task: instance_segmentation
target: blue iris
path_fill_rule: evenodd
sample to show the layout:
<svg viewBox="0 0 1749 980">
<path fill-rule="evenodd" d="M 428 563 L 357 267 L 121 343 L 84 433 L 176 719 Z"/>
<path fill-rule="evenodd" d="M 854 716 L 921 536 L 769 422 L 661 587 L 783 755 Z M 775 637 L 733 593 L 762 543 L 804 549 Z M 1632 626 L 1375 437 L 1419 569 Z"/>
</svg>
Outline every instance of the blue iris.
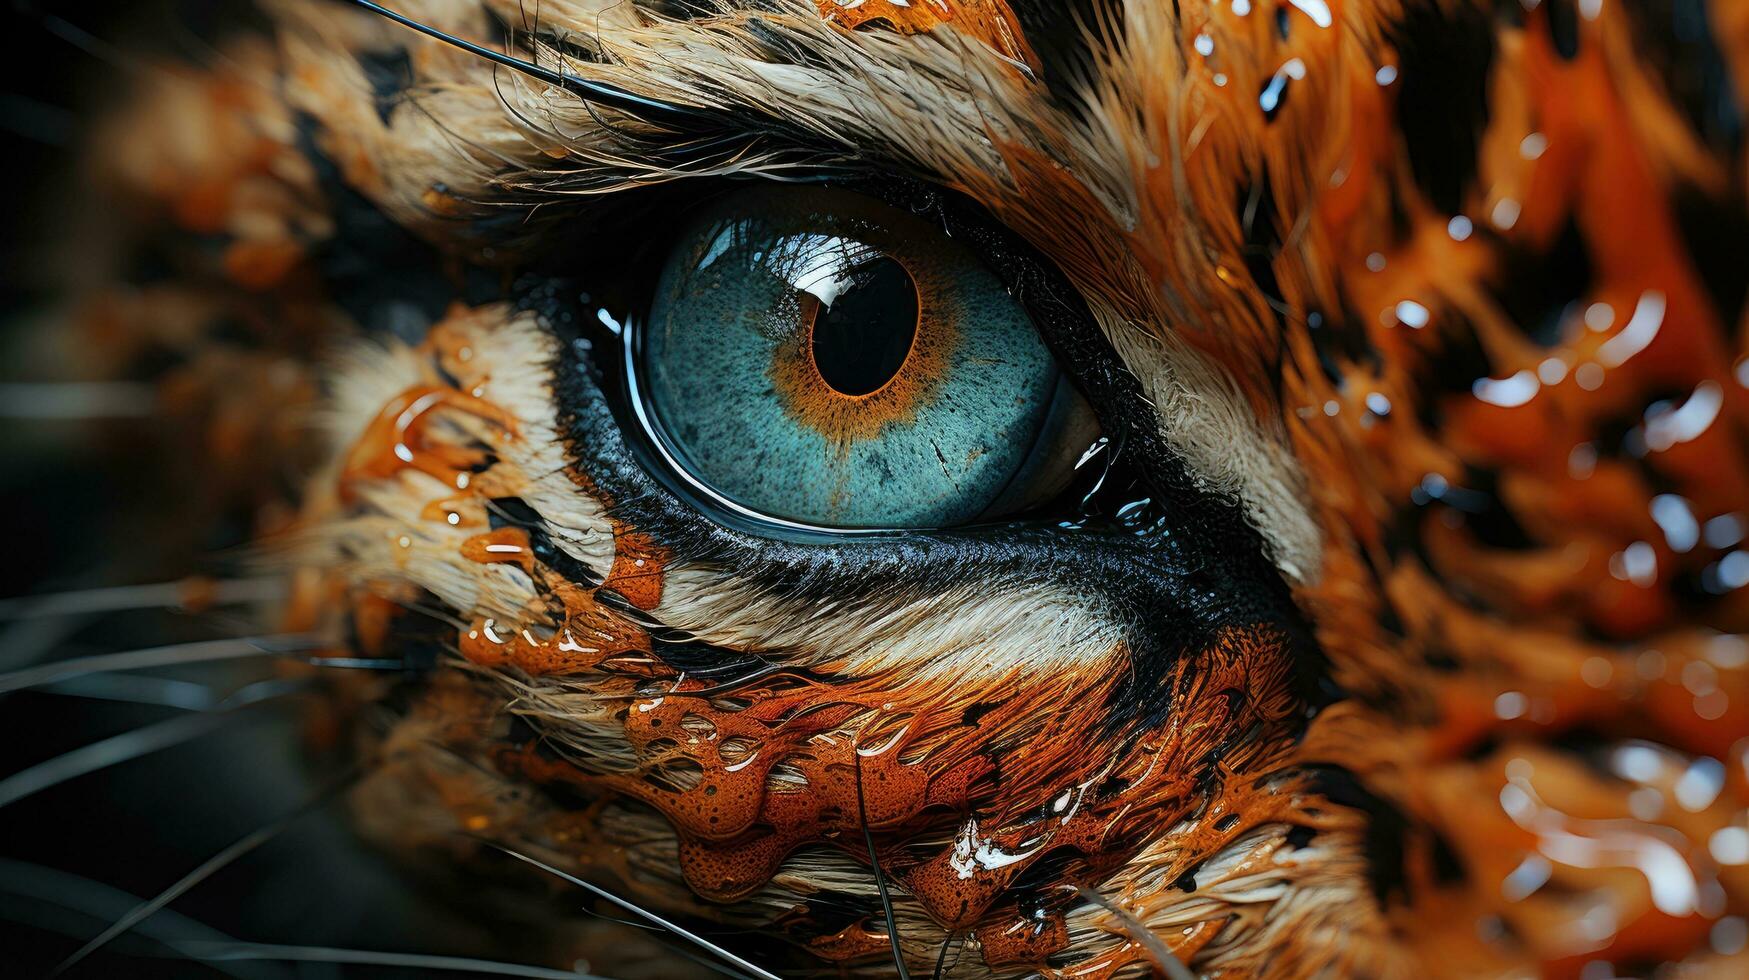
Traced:
<svg viewBox="0 0 1749 980">
<path fill-rule="evenodd" d="M 940 527 L 973 521 L 1007 497 L 1048 428 L 1061 376 L 1024 310 L 971 251 L 914 215 L 862 195 L 836 189 L 772 187 L 740 192 L 713 205 L 685 230 L 665 267 L 639 347 L 645 406 L 660 439 L 685 476 L 735 508 L 778 521 L 827 528 Z"/>
</svg>

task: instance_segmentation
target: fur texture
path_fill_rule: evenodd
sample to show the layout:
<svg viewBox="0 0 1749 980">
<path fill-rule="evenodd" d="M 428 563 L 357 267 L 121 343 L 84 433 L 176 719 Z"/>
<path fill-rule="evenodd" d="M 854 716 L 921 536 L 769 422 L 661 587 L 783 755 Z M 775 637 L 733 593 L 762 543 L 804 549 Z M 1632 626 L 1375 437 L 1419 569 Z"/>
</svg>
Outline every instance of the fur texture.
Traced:
<svg viewBox="0 0 1749 980">
<path fill-rule="evenodd" d="M 390 846 L 484 868 L 488 840 L 616 886 L 655 907 L 788 940 L 772 968 L 949 974 L 1126 977 L 1182 965 L 1207 976 L 1580 975 L 1591 962 L 1732 976 L 1746 954 L 1721 941 L 1749 910 L 1743 855 L 1749 688 L 1745 330 L 1739 256 L 1749 254 L 1741 129 L 1749 51 L 1738 4 L 1695 4 L 1706 30 L 1677 32 L 1664 4 L 1407 0 L 1089 4 L 1068 29 L 1031 4 L 929 2 L 928 15 L 796 2 L 420 2 L 409 17 L 665 107 L 616 110 L 335 4 L 275 4 L 271 42 L 240 43 L 232 66 L 160 80 L 122 126 L 139 152 L 106 176 L 158 235 L 221 237 L 222 258 L 196 250 L 168 295 L 129 297 L 130 337 L 158 337 L 219 301 L 282 316 L 273 340 L 294 364 L 329 358 L 322 445 L 280 434 L 316 457 L 296 521 L 261 522 L 301 587 L 292 625 L 329 629 L 347 655 L 427 657 L 434 665 L 380 729 L 353 728 L 361 756 L 381 761 L 355 798 L 363 831 Z M 1045 527 L 822 544 L 767 541 L 710 520 L 649 476 L 615 407 L 615 351 L 578 342 L 589 311 L 559 300 L 648 236 L 646 202 L 716 181 L 817 179 L 820 175 L 917 181 L 966 201 L 1067 284 L 1070 327 L 1051 339 L 1164 508 L 1165 536 Z M 423 306 L 383 300 L 356 270 L 392 269 L 402 301 L 447 263 Z M 237 394 L 248 382 L 224 363 L 191 374 L 193 390 Z M 504 281 L 525 273 L 565 287 L 475 290 L 464 268 Z M 369 228 L 388 242 L 348 272 L 335 253 L 364 247 Z M 610 243 L 574 259 L 579 226 Z M 340 687 L 341 707 L 381 693 Z"/>
</svg>

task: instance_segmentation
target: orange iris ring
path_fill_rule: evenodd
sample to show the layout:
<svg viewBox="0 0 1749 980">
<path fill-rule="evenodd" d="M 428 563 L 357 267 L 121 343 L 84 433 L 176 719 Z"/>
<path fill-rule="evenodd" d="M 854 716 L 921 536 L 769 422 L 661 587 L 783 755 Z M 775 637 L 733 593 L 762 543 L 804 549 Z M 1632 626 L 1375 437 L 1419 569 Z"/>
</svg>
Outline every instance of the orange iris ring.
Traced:
<svg viewBox="0 0 1749 980">
<path fill-rule="evenodd" d="M 906 270 L 916 291 L 917 320 L 912 343 L 897 371 L 876 390 L 853 396 L 830 387 L 813 357 L 813 332 L 818 310 L 804 305 L 793 334 L 775 347 L 767 373 L 786 410 L 797 423 L 814 430 L 845 452 L 854 442 L 875 439 L 889 426 L 915 422 L 918 412 L 931 403 L 947 377 L 960 337 L 954 306 L 927 275 L 918 275 L 913 264 L 886 252 Z"/>
</svg>

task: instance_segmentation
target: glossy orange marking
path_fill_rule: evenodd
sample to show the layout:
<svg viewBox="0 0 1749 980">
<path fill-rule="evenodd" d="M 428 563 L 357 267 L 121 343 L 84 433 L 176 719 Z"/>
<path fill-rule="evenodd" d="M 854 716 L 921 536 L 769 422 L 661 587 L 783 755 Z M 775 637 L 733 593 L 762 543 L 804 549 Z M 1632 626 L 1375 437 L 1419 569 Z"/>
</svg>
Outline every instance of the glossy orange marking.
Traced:
<svg viewBox="0 0 1749 980">
<path fill-rule="evenodd" d="M 853 29 L 872 23 L 881 23 L 903 34 L 926 33 L 945 23 L 967 35 L 985 43 L 1010 60 L 1021 63 L 1035 74 L 1041 67 L 1038 57 L 1026 40 L 1018 20 L 1005 0 L 911 0 L 910 4 L 889 0 L 864 0 L 854 3 L 841 3 L 837 0 L 816 0 L 823 19 Z"/>
<path fill-rule="evenodd" d="M 981 945 L 985 964 L 995 970 L 1045 963 L 1050 956 L 1067 948 L 1069 937 L 1065 916 L 1059 910 L 1031 917 L 1017 916 L 1010 920 L 992 923 L 975 930 Z"/>
<path fill-rule="evenodd" d="M 550 593 L 562 607 L 557 628 L 551 630 L 479 617 L 459 636 L 458 647 L 464 658 L 488 668 L 512 665 L 533 676 L 578 674 L 597 669 L 609 669 L 622 673 L 647 674 L 653 669 L 648 632 L 597 600 L 594 591 L 562 580 L 548 582 Z M 493 546 L 526 550 L 527 536 L 518 530 L 517 535 L 498 538 L 486 534 L 469 540 L 480 544 L 469 557 L 482 561 L 514 561 L 534 574 L 534 556 L 490 551 Z"/>
<path fill-rule="evenodd" d="M 447 487 L 466 488 L 470 470 L 485 460 L 479 451 L 464 447 L 428 444 L 424 433 L 442 407 L 466 412 L 492 423 L 514 439 L 517 430 L 514 419 L 501 408 L 472 395 L 439 385 L 418 385 L 388 401 L 353 446 L 341 477 L 342 496 L 350 499 L 355 483 L 362 479 L 385 479 L 409 467 L 440 479 Z"/>
<path fill-rule="evenodd" d="M 420 346 L 420 350 L 430 352 L 443 370 L 453 377 L 466 380 L 459 387 L 468 387 L 467 380 L 477 384 L 485 379 L 480 372 L 480 365 L 475 362 L 474 337 L 456 321 L 465 318 L 470 311 L 466 306 L 456 302 L 447 312 L 445 319 L 431 326 Z"/>
<path fill-rule="evenodd" d="M 824 959 L 835 962 L 844 962 L 890 956 L 891 944 L 883 925 L 877 928 L 868 920 L 853 923 L 830 935 L 816 937 L 806 942 L 809 950 Z"/>
<path fill-rule="evenodd" d="M 421 511 L 421 519 L 459 527 L 476 527 L 489 523 L 484 513 L 485 509 L 479 495 L 470 493 L 431 501 Z M 483 480 L 472 481 L 474 490 L 480 490 L 479 484 L 487 481 Z"/>
<path fill-rule="evenodd" d="M 1121 759 L 1088 765 L 1062 755 L 1101 715 L 1104 690 L 1069 699 L 1038 739 L 991 757 L 983 740 L 967 737 L 964 706 L 933 711 L 875 681 L 831 685 L 779 676 L 733 691 L 732 702 L 700 694 L 713 683 L 674 675 L 649 680 L 624 711 L 625 735 L 641 760 L 635 774 L 592 774 L 528 748 L 502 755 L 500 765 L 539 782 L 554 781 L 631 796 L 663 812 L 679 835 L 681 869 L 693 891 L 712 901 L 729 902 L 765 885 L 792 851 L 810 843 L 831 845 L 859 861 L 867 861 L 866 833 L 872 833 L 883 871 L 900 884 L 946 929 L 976 929 L 989 950 L 1016 963 L 1041 965 L 1068 942 L 1060 917 L 1022 918 L 1010 890 L 1016 878 L 1049 856 L 1073 856 L 1093 881 L 1124 863 L 1138 846 L 1203 803 L 1195 789 L 1198 757 L 1235 726 L 1280 723 L 1294 712 L 1291 704 L 1268 695 L 1282 676 L 1278 642 L 1267 635 L 1237 630 L 1222 637 L 1211 660 L 1188 657 L 1176 674 L 1183 710 Z M 1204 855 L 1264 823 L 1298 818 L 1292 795 L 1237 781 L 1198 814 L 1203 836 L 1194 852 Z M 980 730 L 999 732 L 1035 717 L 1036 702 L 1016 697 L 993 707 L 975 722 Z M 854 928 L 824 941 L 823 953 L 850 958 L 872 945 L 871 932 Z M 904 846 L 925 831 L 944 835 L 953 842 L 930 856 Z M 1219 693 L 1231 686 L 1264 694 L 1246 703 Z M 677 783 L 661 777 L 670 765 L 699 776 Z"/>
<path fill-rule="evenodd" d="M 613 514 L 615 501 L 585 473 L 571 468 L 567 473 L 581 489 L 601 502 L 608 511 L 615 547 L 613 563 L 602 587 L 617 592 L 639 609 L 650 610 L 659 605 L 663 588 L 663 574 L 671 554 L 667 547 Z"/>
<path fill-rule="evenodd" d="M 638 609 L 653 610 L 660 604 L 663 587 L 663 574 L 670 552 L 651 537 L 616 519 L 612 522 L 615 551 L 611 570 L 602 587 L 616 591 Z"/>
<path fill-rule="evenodd" d="M 519 527 L 503 527 L 468 538 L 461 544 L 462 555 L 470 560 L 484 564 L 514 563 L 530 574 L 533 574 L 536 561 L 527 532 Z"/>
</svg>

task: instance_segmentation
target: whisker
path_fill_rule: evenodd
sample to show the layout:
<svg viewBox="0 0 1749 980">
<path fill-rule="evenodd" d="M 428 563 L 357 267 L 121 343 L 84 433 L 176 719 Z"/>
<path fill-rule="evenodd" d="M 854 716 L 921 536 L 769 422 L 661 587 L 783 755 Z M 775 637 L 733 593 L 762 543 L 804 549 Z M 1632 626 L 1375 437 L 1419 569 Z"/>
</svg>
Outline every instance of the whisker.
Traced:
<svg viewBox="0 0 1749 980">
<path fill-rule="evenodd" d="M 185 643 L 57 661 L 0 675 L 0 694 L 42 685 L 88 674 L 234 659 L 278 656 L 321 648 L 324 644 L 312 634 L 292 633 Z"/>
<path fill-rule="evenodd" d="M 931 980 L 941 980 L 945 975 L 944 971 L 948 951 L 958 937 L 958 932 L 949 932 L 942 942 L 934 968 L 931 975 Z"/>
<path fill-rule="evenodd" d="M 300 681 L 270 680 L 246 687 L 212 710 L 176 717 L 139 728 L 71 750 L 0 780 L 0 809 L 66 781 L 190 741 L 240 719 L 238 711 L 249 706 L 268 703 L 308 686 Z"/>
<path fill-rule="evenodd" d="M 67 616 L 58 618 L 25 619 L 10 623 L 0 634 L 0 670 L 16 669 L 36 662 L 86 625 L 85 617 Z"/>
<path fill-rule="evenodd" d="M 0 94 L 0 125 L 16 136 L 59 149 L 69 148 L 78 125 L 76 116 L 71 110 L 17 93 Z"/>
<path fill-rule="evenodd" d="M 1100 907 L 1115 917 L 1131 937 L 1146 949 L 1155 962 L 1171 980 L 1197 980 L 1196 976 L 1166 945 L 1159 937 L 1143 923 L 1096 891 L 1083 886 L 1076 886 L 1082 898 Z"/>
<path fill-rule="evenodd" d="M 491 841 L 481 841 L 486 845 L 582 888 L 590 893 L 648 921 L 656 924 L 735 965 L 747 971 L 760 980 L 781 980 L 776 975 L 728 951 L 660 916 L 603 888 L 532 857 Z"/>
<path fill-rule="evenodd" d="M 283 961 L 395 967 L 553 980 L 602 980 L 590 974 L 467 957 L 373 951 L 316 946 L 269 944 L 237 940 L 209 926 L 170 910 L 158 912 L 159 927 L 142 922 L 135 929 L 169 952 L 141 954 L 155 956 L 173 955 L 215 964 L 215 968 L 231 974 L 222 964 L 233 963 Z M 56 869 L 0 858 L 0 892 L 107 920 L 141 903 L 140 899 L 119 889 Z M 255 975 L 239 971 L 232 975 L 244 977 Z"/>
<path fill-rule="evenodd" d="M 43 383 L 9 382 L 0 384 L 0 418 L 49 421 L 86 421 L 90 420 L 151 417 L 155 409 L 156 395 L 152 385 L 130 382 L 53 382 Z"/>
<path fill-rule="evenodd" d="M 26 900 L 32 907 L 59 908 L 99 922 L 108 922 L 142 902 L 139 897 L 110 885 L 62 870 L 0 857 L 0 894 Z M 215 943 L 235 942 L 230 936 L 199 921 L 171 910 L 164 910 L 153 921 L 142 923 L 134 933 L 173 952 L 181 942 L 206 940 Z M 86 930 L 74 930 L 65 921 L 53 925 L 38 921 L 27 921 L 10 912 L 6 918 L 77 938 L 86 934 Z M 284 977 L 284 971 L 267 971 L 216 965 L 215 970 L 244 979 L 263 976 Z"/>
<path fill-rule="evenodd" d="M 895 967 L 900 980 L 909 980 L 909 975 L 901 949 L 893 906 L 884 874 L 880 866 L 873 835 L 867 817 L 861 765 L 861 755 L 853 748 L 858 809 L 870 860 L 883 910 Z"/>
<path fill-rule="evenodd" d="M 728 977 L 732 980 L 755 980 L 751 975 L 724 964 L 706 959 L 703 955 L 676 945 L 662 943 L 664 952 L 681 957 L 703 967 L 714 974 Z M 599 916 L 617 922 L 623 921 L 612 917 Z M 644 926 L 640 928 L 654 929 L 654 927 Z"/>
<path fill-rule="evenodd" d="M 328 668 L 357 669 L 387 671 L 399 671 L 409 669 L 409 664 L 402 659 L 382 658 L 314 657 L 297 658 L 312 665 Z"/>
<path fill-rule="evenodd" d="M 154 897 L 136 906 L 64 960 L 52 971 L 51 976 L 60 975 L 115 938 L 127 932 L 135 926 L 224 868 L 276 837 L 300 818 L 317 809 L 352 785 L 362 773 L 355 767 L 312 796 L 295 809 L 244 836 L 220 851 Z"/>
<path fill-rule="evenodd" d="M 35 9 L 36 3 L 16 5 L 28 15 L 34 15 L 44 30 L 90 56 L 122 70 L 139 70 L 140 66 L 137 60 L 115 45 L 58 16 Z"/>
<path fill-rule="evenodd" d="M 207 586 L 198 579 L 138 585 L 97 588 L 0 600 L 0 620 L 18 620 L 143 609 L 170 608 L 188 605 L 199 592 L 202 604 L 225 605 L 282 599 L 286 593 L 286 581 L 278 576 L 217 582 Z"/>
<path fill-rule="evenodd" d="M 210 711 L 220 700 L 208 686 L 192 682 L 160 677 L 100 673 L 71 678 L 37 688 L 38 692 L 94 700 L 103 700 L 195 711 Z"/>
<path fill-rule="evenodd" d="M 252 960 L 346 964 L 437 970 L 549 980 L 607 980 L 592 974 L 490 960 L 429 954 L 415 954 L 327 947 L 237 942 L 220 943 L 197 941 L 174 943 L 174 948 L 190 958 L 203 961 Z"/>
</svg>

